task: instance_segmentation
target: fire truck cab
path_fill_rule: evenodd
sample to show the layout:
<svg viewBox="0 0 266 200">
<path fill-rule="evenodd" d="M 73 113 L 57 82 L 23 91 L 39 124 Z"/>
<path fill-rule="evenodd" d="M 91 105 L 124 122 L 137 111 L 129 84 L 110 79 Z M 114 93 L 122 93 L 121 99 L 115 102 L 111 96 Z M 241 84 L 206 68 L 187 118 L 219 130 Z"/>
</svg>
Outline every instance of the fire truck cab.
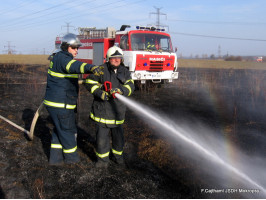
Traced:
<svg viewBox="0 0 266 200">
<path fill-rule="evenodd" d="M 163 30 L 165 29 L 160 29 L 153 27 L 149 27 L 137 26 L 135 30 L 126 30 L 131 27 L 127 25 L 122 25 L 119 31 L 116 31 L 113 27 L 108 27 L 105 29 L 99 29 L 86 27 L 84 28 L 79 28 L 79 34 L 78 36 L 82 44 L 82 45 L 79 49 L 76 59 L 88 63 L 96 65 L 100 65 L 105 62 L 107 50 L 114 45 L 116 45 L 122 49 L 124 53 L 124 63 L 128 68 L 131 73 L 133 80 L 140 81 L 143 85 L 147 81 L 151 81 L 154 83 L 164 83 L 165 81 L 172 82 L 173 79 L 178 79 L 178 75 L 177 68 L 178 66 L 176 53 L 173 50 L 170 35 Z"/>
<path fill-rule="evenodd" d="M 164 29 L 158 29 L 154 27 L 145 27 L 137 26 L 135 30 L 130 30 L 128 31 L 124 30 L 122 25 L 121 30 L 116 32 L 115 43 L 123 50 L 124 54 L 124 64 L 129 67 L 129 70 L 132 74 L 132 78 L 135 80 L 139 80 L 144 84 L 146 80 L 150 80 L 155 83 L 160 83 L 165 80 L 171 81 L 178 78 L 177 65 L 177 57 L 173 50 L 170 35 L 164 32 Z"/>
</svg>

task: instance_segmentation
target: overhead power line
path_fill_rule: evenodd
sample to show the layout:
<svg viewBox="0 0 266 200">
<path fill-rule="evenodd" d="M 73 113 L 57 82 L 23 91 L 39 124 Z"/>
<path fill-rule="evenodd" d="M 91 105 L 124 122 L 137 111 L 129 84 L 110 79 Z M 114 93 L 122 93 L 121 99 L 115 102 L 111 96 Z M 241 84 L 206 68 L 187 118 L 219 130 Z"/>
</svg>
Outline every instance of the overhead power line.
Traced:
<svg viewBox="0 0 266 200">
<path fill-rule="evenodd" d="M 257 39 L 243 38 L 233 37 L 217 36 L 206 35 L 194 34 L 187 33 L 175 32 L 170 32 L 171 34 L 175 34 L 188 36 L 201 37 L 209 38 L 224 39 L 239 40 L 255 41 L 266 42 L 266 39 Z"/>
<path fill-rule="evenodd" d="M 36 0 L 32 0 L 27 2 L 27 0 L 25 3 L 25 0 L 24 1 L 18 4 L 16 4 L 16 7 L 12 7 L 14 6 L 10 7 L 12 8 L 0 10 L 0 15 L 4 15 L 8 13 L 13 12 L 18 9 L 20 9 L 33 3 L 34 2 L 36 2 Z"/>
<path fill-rule="evenodd" d="M 70 0 L 68 1 L 63 3 L 57 4 L 53 6 L 40 10 L 36 11 L 35 12 L 26 14 L 15 19 L 13 19 L 13 23 L 11 23 L 8 21 L 5 22 L 0 25 L 8 24 L 6 25 L 4 26 L 7 27 L 13 26 L 19 24 L 24 21 L 28 21 L 30 19 L 26 19 L 34 15 L 48 11 L 49 11 L 58 7 L 60 7 L 68 3 L 74 2 L 72 1 L 74 0 Z M 44 16 L 47 15 L 46 13 Z"/>
<path fill-rule="evenodd" d="M 105 3 L 101 5 L 96 6 L 92 8 L 91 7 L 91 11 L 84 13 L 75 13 L 69 14 L 67 20 L 70 19 L 79 18 L 82 16 L 86 16 L 90 15 L 94 13 L 104 12 L 105 11 L 109 11 L 115 8 L 117 8 L 131 5 L 136 4 L 140 2 L 146 1 L 144 0 L 135 1 L 131 3 L 127 3 L 120 5 L 113 5 L 125 1 L 125 0 L 118 0 L 115 2 Z M 34 22 L 30 22 L 26 24 L 23 25 L 23 30 L 29 29 L 32 28 L 36 28 L 37 26 L 41 26 L 45 24 L 50 24 L 57 21 L 61 21 L 61 19 L 66 19 L 66 17 L 63 12 L 62 15 L 59 16 L 55 18 L 54 16 L 52 19 L 46 19 L 42 21 Z M 15 28 L 16 29 L 12 28 L 3 30 L 3 32 L 5 32 L 15 30 L 17 29 L 17 25 Z M 103 7 L 113 6 L 110 8 L 105 8 Z M 102 9 L 100 10 L 97 9 Z"/>
<path fill-rule="evenodd" d="M 206 21 L 190 20 L 174 19 L 168 19 L 168 21 L 176 21 L 181 22 L 194 23 L 209 24 L 222 24 L 227 25 L 225 24 L 232 25 L 266 25 L 266 23 L 264 22 L 238 22 L 230 21 L 232 22 L 228 21 Z"/>
</svg>

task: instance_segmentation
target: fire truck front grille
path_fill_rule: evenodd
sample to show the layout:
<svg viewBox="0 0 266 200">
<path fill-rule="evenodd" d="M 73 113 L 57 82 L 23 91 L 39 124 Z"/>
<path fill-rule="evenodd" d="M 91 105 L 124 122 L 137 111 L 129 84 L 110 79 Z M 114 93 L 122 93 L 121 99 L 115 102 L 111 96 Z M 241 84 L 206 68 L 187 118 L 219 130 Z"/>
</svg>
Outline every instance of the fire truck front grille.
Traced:
<svg viewBox="0 0 266 200">
<path fill-rule="evenodd" d="M 149 71 L 162 71 L 163 69 L 163 61 L 151 61 L 150 63 L 150 67 Z"/>
</svg>

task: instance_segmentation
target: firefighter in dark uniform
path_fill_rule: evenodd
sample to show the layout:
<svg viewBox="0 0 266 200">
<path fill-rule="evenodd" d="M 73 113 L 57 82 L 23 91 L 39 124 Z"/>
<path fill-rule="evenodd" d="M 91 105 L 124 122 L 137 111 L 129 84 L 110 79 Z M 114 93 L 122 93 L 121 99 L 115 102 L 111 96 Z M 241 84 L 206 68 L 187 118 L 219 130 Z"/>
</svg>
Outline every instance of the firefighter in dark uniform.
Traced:
<svg viewBox="0 0 266 200">
<path fill-rule="evenodd" d="M 104 74 L 100 76 L 90 75 L 86 80 L 86 87 L 94 96 L 94 100 L 92 105 L 92 109 L 90 114 L 90 118 L 95 121 L 97 125 L 96 142 L 96 150 L 97 160 L 96 167 L 108 167 L 109 163 L 109 155 L 111 149 L 115 163 L 125 166 L 123 155 L 124 141 L 124 133 L 122 125 L 125 119 L 126 106 L 114 96 L 115 93 L 119 93 L 120 95 L 129 96 L 133 93 L 134 89 L 134 82 L 131 77 L 130 73 L 123 63 L 123 52 L 118 46 L 114 46 L 109 48 L 107 52 L 107 62 L 103 64 L 104 70 Z M 104 83 L 107 81 L 112 83 L 112 88 L 110 92 L 105 92 Z M 110 139 L 109 132 L 111 132 L 112 140 L 112 150 L 110 144 Z"/>
<path fill-rule="evenodd" d="M 77 134 L 77 130 L 75 120 L 75 111 L 78 94 L 78 74 L 88 73 L 91 72 L 97 75 L 103 74 L 100 67 L 81 62 L 73 59 L 77 55 L 78 49 L 81 45 L 80 41 L 76 35 L 68 32 L 62 39 L 61 45 L 60 47 L 62 51 L 57 52 L 53 57 L 50 63 L 50 66 L 48 70 L 46 92 L 44 102 L 55 126 L 52 135 L 49 163 L 51 165 L 57 165 L 65 163 L 77 163 L 80 159 L 77 150 L 77 144 L 76 140 Z"/>
</svg>

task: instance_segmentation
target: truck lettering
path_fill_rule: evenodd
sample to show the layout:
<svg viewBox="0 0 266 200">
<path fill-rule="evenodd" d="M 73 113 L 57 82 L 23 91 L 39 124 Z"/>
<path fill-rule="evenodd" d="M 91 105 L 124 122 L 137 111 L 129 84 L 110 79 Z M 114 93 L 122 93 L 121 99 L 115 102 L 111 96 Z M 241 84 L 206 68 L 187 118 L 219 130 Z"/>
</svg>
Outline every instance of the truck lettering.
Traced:
<svg viewBox="0 0 266 200">
<path fill-rule="evenodd" d="M 161 57 L 162 58 L 149 58 L 150 61 L 165 61 L 165 58 Z"/>
<path fill-rule="evenodd" d="M 84 47 L 93 46 L 92 43 L 85 42 L 87 43 L 82 43 L 83 48 Z"/>
</svg>

